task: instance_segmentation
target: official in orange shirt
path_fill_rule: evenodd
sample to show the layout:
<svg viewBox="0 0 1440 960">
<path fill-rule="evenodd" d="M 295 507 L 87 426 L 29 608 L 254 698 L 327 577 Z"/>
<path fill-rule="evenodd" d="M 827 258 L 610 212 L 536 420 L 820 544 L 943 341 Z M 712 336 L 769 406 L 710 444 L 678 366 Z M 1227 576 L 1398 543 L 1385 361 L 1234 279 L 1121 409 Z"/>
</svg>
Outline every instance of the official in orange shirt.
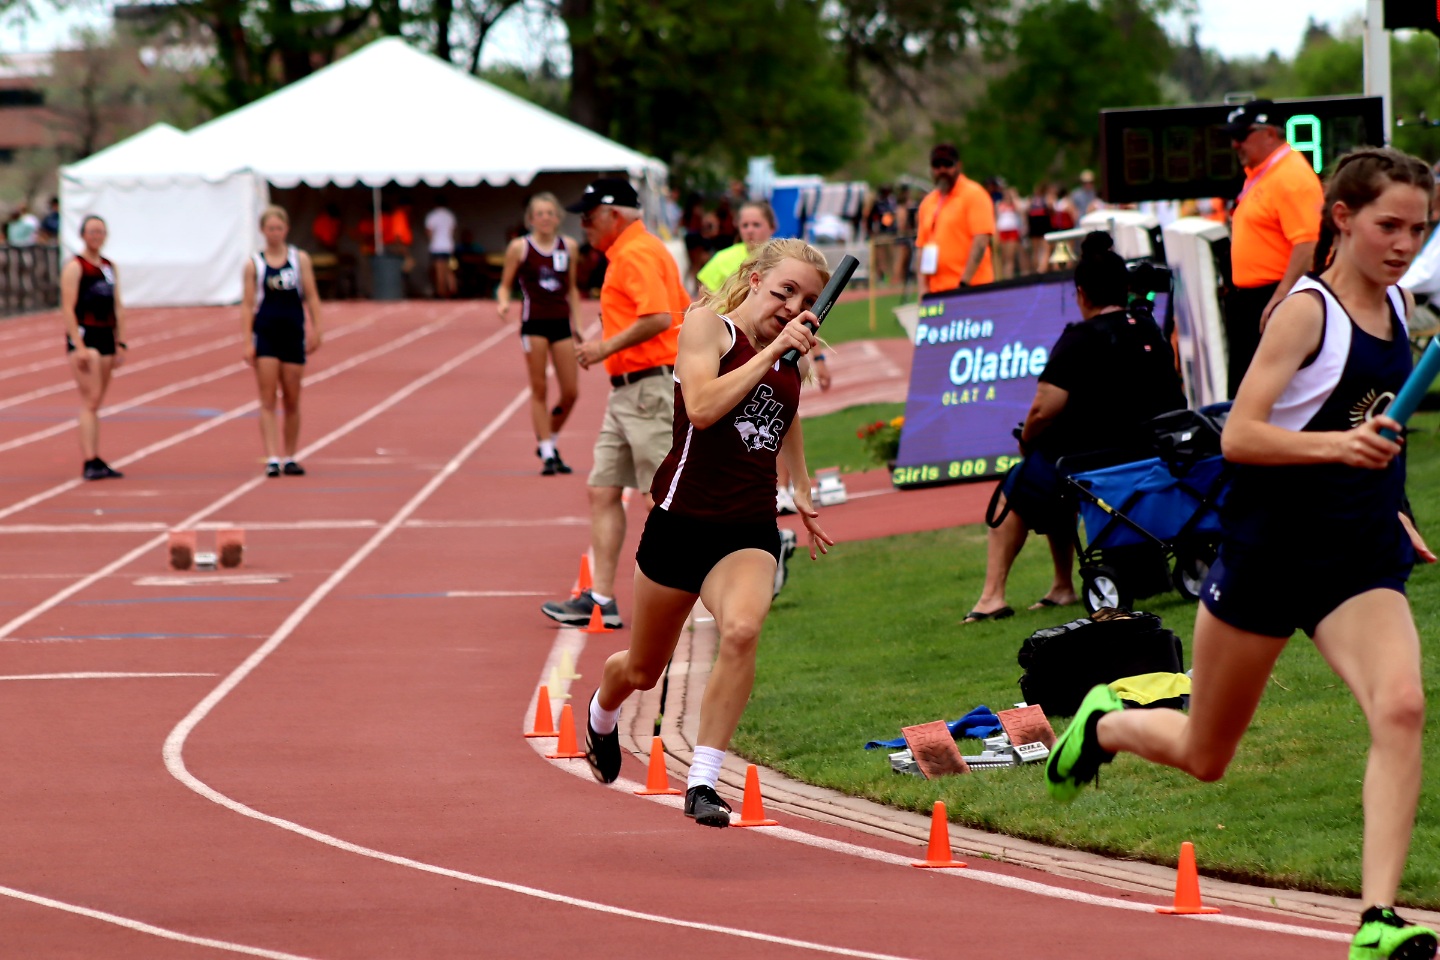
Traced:
<svg viewBox="0 0 1440 960">
<path fill-rule="evenodd" d="M 942 142 L 931 151 L 931 169 L 936 188 L 921 201 L 917 216 L 917 249 L 919 253 L 919 272 L 924 278 L 927 292 L 935 292 L 993 282 L 994 278 L 990 248 L 995 229 L 995 216 L 992 198 L 981 185 L 965 177 L 956 146 Z"/>
<path fill-rule="evenodd" d="M 1289 146 L 1281 129 L 1284 119 L 1272 101 L 1256 99 L 1229 114 L 1228 132 L 1247 176 L 1231 218 L 1231 248 L 1232 286 L 1225 298 L 1225 326 L 1228 349 L 1228 394 L 1233 398 L 1252 359 L 1269 316 L 1290 291 L 1296 281 L 1310 269 L 1319 232 L 1324 191 L 1309 159 Z"/>
<path fill-rule="evenodd" d="M 676 262 L 660 240 L 648 232 L 640 218 L 638 193 L 626 179 L 602 178 L 591 182 L 580 200 L 566 209 L 579 215 L 589 243 L 609 260 L 601 293 L 602 337 L 576 345 L 577 360 L 586 369 L 603 361 L 612 386 L 602 426 L 594 447 L 594 464 L 588 479 L 593 553 L 592 588 L 577 598 L 542 604 L 543 613 L 564 625 L 588 625 L 594 606 L 600 607 L 605 627 L 619 628 L 622 624 L 614 594 L 615 575 L 627 525 L 622 493 L 625 486 L 648 492 L 654 474 L 670 450 L 674 412 L 674 370 L 680 325 L 689 303 Z"/>
</svg>

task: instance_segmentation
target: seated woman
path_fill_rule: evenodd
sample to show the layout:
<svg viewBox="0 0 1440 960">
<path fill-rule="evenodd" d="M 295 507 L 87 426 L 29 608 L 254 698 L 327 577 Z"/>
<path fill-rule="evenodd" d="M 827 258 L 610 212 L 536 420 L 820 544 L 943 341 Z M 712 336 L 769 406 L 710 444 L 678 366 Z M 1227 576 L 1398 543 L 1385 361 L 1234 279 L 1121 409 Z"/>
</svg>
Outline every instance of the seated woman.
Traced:
<svg viewBox="0 0 1440 960">
<path fill-rule="evenodd" d="M 1029 609 L 1069 605 L 1077 600 L 1071 572 L 1074 549 L 1074 508 L 1064 495 L 1064 483 L 1055 465 L 1061 457 L 1083 452 L 1144 447 L 1144 424 L 1158 414 L 1186 406 L 1171 350 L 1147 311 L 1128 309 L 1128 272 L 1107 233 L 1096 231 L 1085 237 L 1075 274 L 1076 298 L 1083 321 L 1067 325 L 1051 351 L 1019 439 L 1024 462 L 1007 475 L 1001 495 L 1008 511 L 1002 523 L 988 532 L 986 578 L 982 594 L 964 623 L 1013 616 L 1005 597 L 1007 576 L 1031 529 L 1048 536 L 1055 577 L 1048 592 Z"/>
</svg>

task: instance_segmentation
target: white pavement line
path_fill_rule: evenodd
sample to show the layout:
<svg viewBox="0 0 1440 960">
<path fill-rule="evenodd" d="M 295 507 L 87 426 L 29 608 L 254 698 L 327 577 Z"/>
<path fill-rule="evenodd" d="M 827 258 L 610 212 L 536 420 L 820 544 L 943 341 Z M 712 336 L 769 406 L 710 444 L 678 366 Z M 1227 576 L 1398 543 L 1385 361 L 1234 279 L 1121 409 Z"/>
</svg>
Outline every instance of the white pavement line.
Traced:
<svg viewBox="0 0 1440 960">
<path fill-rule="evenodd" d="M 249 369 L 244 361 L 238 361 L 207 373 L 195 376 L 151 391 L 121 403 L 100 408 L 98 416 L 103 419 L 134 408 L 143 406 L 154 400 L 215 381 Z M 0 444 L 0 452 L 4 452 L 64 433 L 77 428 L 79 420 L 67 420 L 66 422 L 33 432 Z M 338 339 L 362 327 L 354 326 L 339 329 L 329 339 Z"/>
<path fill-rule="evenodd" d="M 183 750 L 189 735 L 211 711 L 293 633 L 303 620 L 347 577 L 407 520 L 462 464 L 530 399 L 528 387 L 521 392 L 351 557 L 297 607 L 272 636 L 231 673 L 172 730 L 162 749 L 166 767 L 177 780 L 198 794 L 242 816 L 275 826 L 349 853 L 448 878 L 604 914 L 841 956 L 880 960 L 907 960 L 897 956 L 842 948 L 742 929 L 641 912 L 435 865 L 355 844 L 288 820 L 263 813 L 217 791 L 193 775 L 184 764 Z"/>
<path fill-rule="evenodd" d="M 277 584 L 287 580 L 289 575 L 276 574 L 208 575 L 202 571 L 191 575 L 181 576 L 150 576 L 142 577 L 134 581 L 134 586 L 179 587 L 251 586 Z"/>
<path fill-rule="evenodd" d="M 213 673 L 168 672 L 156 673 L 92 672 L 75 672 L 71 673 L 16 675 L 0 675 L 0 681 L 41 680 L 76 680 L 109 679 L 164 678 L 187 677 L 208 677 L 218 675 Z"/>
<path fill-rule="evenodd" d="M 935 875 L 989 884 L 1039 896 L 1099 907 L 1153 914 L 1157 905 L 1079 891 L 980 869 L 973 864 L 969 870 L 926 871 Z M 903 856 L 861 845 L 814 835 L 790 827 L 778 826 L 750 833 L 869 860 L 909 867 L 922 854 L 918 850 L 915 856 Z M 1262 931 L 1336 942 L 1349 942 L 1353 934 L 1291 924 L 1220 914 L 1216 915 L 1184 915 L 1184 919 L 1197 920 Z M 562 629 L 543 668 L 540 683 L 547 684 L 552 668 L 560 663 L 562 650 L 570 653 L 576 663 L 584 644 L 582 637 L 576 650 L 578 631 Z M 580 761 L 557 761 L 564 771 L 589 783 L 594 782 L 587 765 Z M 621 777 L 605 788 L 627 793 L 644 788 L 644 784 Z M 640 798 L 678 809 L 683 799 L 675 796 L 648 796 Z M 550 748 L 550 740 L 529 739 L 528 743 L 542 758 Z M 525 724 L 532 721 L 538 699 L 538 685 L 525 714 Z M 565 702 L 551 691 L 552 711 Z M 577 726 L 584 721 L 577 718 Z"/>
<path fill-rule="evenodd" d="M 203 434 L 259 408 L 258 400 L 252 400 L 216 417 L 211 418 L 198 425 L 142 448 L 115 461 L 113 465 L 124 467 L 158 452 Z M 398 339 L 355 356 L 306 378 L 302 382 L 304 386 L 310 386 L 336 376 L 376 357 L 392 353 L 397 348 L 419 339 L 448 324 L 452 318 L 446 318 L 417 329 Z M 84 479 L 71 479 L 0 510 L 0 519 L 13 515 L 37 504 L 85 484 Z"/>
<path fill-rule="evenodd" d="M 333 443 L 492 346 L 510 335 L 508 331 L 500 331 L 408 384 L 384 400 L 298 452 L 297 457 L 302 458 Z M 98 581 L 121 569 L 151 550 L 159 548 L 168 539 L 168 533 L 153 537 L 99 570 L 75 582 L 0 627 L 0 642 L 16 642 L 10 637 L 13 632 Z M 267 481 L 265 474 L 259 474 L 180 522 L 176 528 L 186 529 L 233 502 Z"/>
<path fill-rule="evenodd" d="M 158 522 L 135 522 L 56 524 L 18 524 L 0 525 L 0 536 L 10 535 L 118 533 L 125 534 L 169 530 L 171 525 Z M 252 531 L 325 531 L 355 529 L 372 529 L 380 526 L 377 520 L 313 520 L 315 521 L 236 522 L 208 521 L 194 525 L 196 530 L 209 530 L 226 529 L 239 526 Z"/>
<path fill-rule="evenodd" d="M 60 901 L 8 887 L 0 886 L 0 895 L 106 922 L 137 932 L 194 945 L 209 947 L 234 953 L 277 960 L 313 960 L 303 956 L 202 937 L 198 937 L 109 913 Z"/>
</svg>

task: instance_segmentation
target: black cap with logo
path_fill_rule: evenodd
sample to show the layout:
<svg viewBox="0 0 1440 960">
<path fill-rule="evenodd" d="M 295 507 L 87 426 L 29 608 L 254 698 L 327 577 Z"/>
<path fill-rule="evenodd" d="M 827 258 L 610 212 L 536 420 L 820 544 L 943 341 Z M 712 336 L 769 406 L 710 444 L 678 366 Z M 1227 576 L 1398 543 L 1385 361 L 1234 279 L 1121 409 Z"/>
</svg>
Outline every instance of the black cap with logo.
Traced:
<svg viewBox="0 0 1440 960">
<path fill-rule="evenodd" d="M 640 206 L 638 194 L 627 179 L 613 178 L 597 178 L 587 186 L 580 200 L 565 207 L 572 213 L 586 213 L 602 205 L 610 205 L 636 208 Z"/>
<path fill-rule="evenodd" d="M 1234 140 L 1243 140 L 1254 126 L 1263 125 L 1278 127 L 1283 124 L 1284 118 L 1273 101 L 1265 99 L 1251 101 L 1232 110 L 1227 116 L 1226 133 Z"/>
</svg>

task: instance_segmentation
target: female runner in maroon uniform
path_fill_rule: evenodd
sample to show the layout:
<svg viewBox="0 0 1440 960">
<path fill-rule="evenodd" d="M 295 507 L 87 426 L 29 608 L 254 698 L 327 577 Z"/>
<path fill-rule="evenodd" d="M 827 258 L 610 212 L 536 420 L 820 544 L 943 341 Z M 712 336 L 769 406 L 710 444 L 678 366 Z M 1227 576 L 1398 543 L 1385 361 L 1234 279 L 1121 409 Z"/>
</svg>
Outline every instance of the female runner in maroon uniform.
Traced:
<svg viewBox="0 0 1440 960">
<path fill-rule="evenodd" d="M 524 219 L 531 232 L 512 241 L 507 248 L 503 270 L 496 297 L 500 320 L 507 321 L 512 285 L 518 277 L 523 297 L 521 336 L 531 387 L 531 418 L 538 444 L 537 455 L 543 460 L 542 475 L 567 474 L 573 472 L 560 457 L 556 448 L 557 435 L 576 403 L 578 374 L 575 345 L 581 338 L 574 326 L 580 316 L 577 277 L 578 245 L 574 239 L 558 233 L 562 215 L 559 202 L 551 193 L 541 192 L 530 198 Z M 547 359 L 552 359 L 561 393 L 553 410 L 548 404 L 546 369 Z"/>
<path fill-rule="evenodd" d="M 774 501 L 777 455 L 782 455 L 797 483 L 796 508 L 811 536 L 811 557 L 834 542 L 821 530 L 812 507 L 797 407 L 806 360 L 795 366 L 780 359 L 790 348 L 808 355 L 819 343 L 803 321 L 815 322 L 809 310 L 830 275 L 823 255 L 799 239 L 771 240 L 750 256 L 719 292 L 688 312 L 679 337 L 673 446 L 654 477 L 651 492 L 654 502 L 637 552 L 632 636 L 629 650 L 610 656 L 589 710 L 587 757 L 598 780 L 613 782 L 619 775 L 621 758 L 617 728 L 620 707 L 633 690 L 652 688 L 662 674 L 698 595 L 715 618 L 721 646 L 702 701 L 699 734 L 687 786 L 685 813 L 704 826 L 728 827 L 730 809 L 714 788 L 723 757 L 751 693 L 758 637 L 771 604 L 780 543 Z"/>
<path fill-rule="evenodd" d="M 87 481 L 123 476 L 98 457 L 99 410 L 102 405 L 114 368 L 121 366 L 128 352 L 124 340 L 124 317 L 114 265 L 99 253 L 107 237 L 107 227 L 100 217 L 91 215 L 83 220 L 80 233 L 85 249 L 65 266 L 61 275 L 62 316 L 66 325 L 66 342 L 73 374 L 80 392 L 79 437 L 84 464 L 82 474 Z"/>
</svg>

